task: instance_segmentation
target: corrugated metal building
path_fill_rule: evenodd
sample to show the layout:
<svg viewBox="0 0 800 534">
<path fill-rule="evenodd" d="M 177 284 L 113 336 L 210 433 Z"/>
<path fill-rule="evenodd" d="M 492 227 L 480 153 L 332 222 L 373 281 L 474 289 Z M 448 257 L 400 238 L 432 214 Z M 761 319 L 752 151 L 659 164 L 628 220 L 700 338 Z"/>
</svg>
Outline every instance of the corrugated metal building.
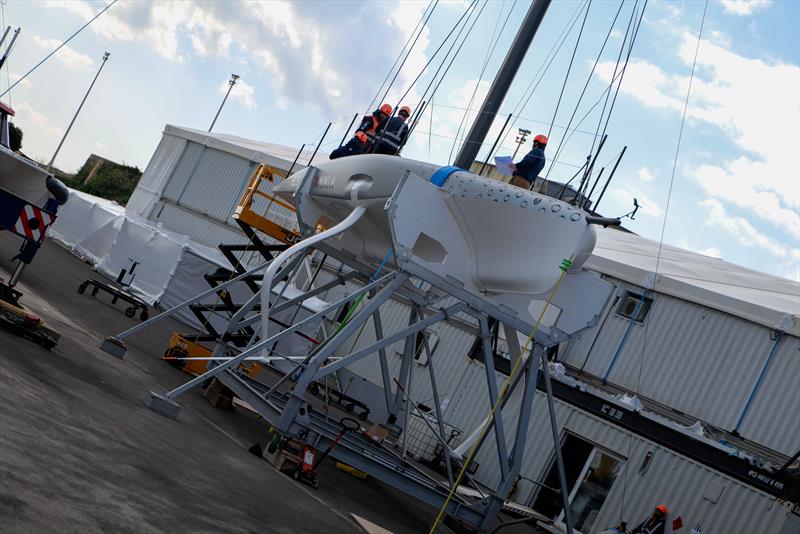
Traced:
<svg viewBox="0 0 800 534">
<path fill-rule="evenodd" d="M 625 392 L 637 395 L 647 411 L 635 414 L 645 428 L 653 419 L 664 429 L 705 448 L 752 459 L 754 466 L 779 465 L 800 448 L 800 285 L 615 230 L 600 230 L 597 248 L 586 266 L 616 285 L 614 296 L 601 316 L 598 325 L 560 347 L 559 361 L 567 368 L 560 380 L 590 392 L 613 414 L 626 409 L 614 396 Z M 719 470 L 686 451 L 677 450 L 659 436 L 646 436 L 638 428 L 615 423 L 588 408 L 562 398 L 555 402 L 562 449 L 571 477 L 571 510 L 581 533 L 599 532 L 623 520 L 636 525 L 660 502 L 671 507 L 670 520 L 680 515 L 687 529 L 699 524 L 704 534 L 720 532 L 800 532 L 800 518 L 795 505 L 752 483 Z M 245 241 L 230 217 L 254 169 L 262 162 L 287 171 L 297 153 L 289 148 L 169 125 L 127 209 L 209 246 Z M 430 328 L 434 362 L 441 377 L 438 385 L 447 425 L 468 434 L 484 420 L 487 392 L 484 364 L 468 357 L 475 335 L 475 324 L 458 317 Z M 536 393 L 522 475 L 512 499 L 558 521 L 563 511 L 543 486 L 553 486 L 553 443 L 543 395 Z M 381 373 L 377 358 L 366 358 L 348 369 L 367 380 L 352 387 L 377 401 L 370 405 L 376 421 L 382 412 Z M 385 336 L 407 325 L 409 308 L 401 301 L 390 301 L 381 308 Z M 429 404 L 432 394 L 424 357 L 415 364 L 409 393 L 418 403 Z M 495 453 L 490 439 L 477 457 L 477 479 L 492 483 L 498 476 L 489 457 Z M 343 350 L 364 347 L 375 338 L 370 322 Z M 391 372 L 399 369 L 402 343 L 387 348 Z M 519 400 L 510 399 L 506 413 L 511 420 L 519 410 Z M 296 168 L 306 164 L 310 154 L 303 154 Z M 323 298 L 337 301 L 337 288 Z M 702 425 L 700 435 L 691 425 L 698 420 Z M 507 378 L 497 374 L 500 385 Z"/>
<path fill-rule="evenodd" d="M 298 159 L 298 150 L 280 145 L 250 140 L 227 134 L 213 133 L 170 125 L 166 125 L 162 138 L 126 207 L 128 214 L 137 215 L 158 223 L 175 232 L 187 235 L 194 241 L 213 248 L 222 243 L 231 244 L 246 242 L 246 238 L 231 217 L 249 180 L 260 163 L 287 172 L 296 158 L 295 170 L 299 170 L 308 164 L 313 151 L 305 149 Z M 270 213 L 279 218 L 286 215 L 278 205 L 270 206 Z M 319 151 L 315 159 L 327 159 L 327 154 Z"/>
<path fill-rule="evenodd" d="M 587 265 L 617 287 L 597 326 L 560 347 L 559 360 L 566 368 L 565 382 L 577 380 L 613 407 L 620 406 L 614 397 L 622 393 L 636 394 L 658 424 L 703 446 L 752 459 L 753 464 L 779 466 L 800 448 L 800 285 L 719 260 L 649 241 L 631 233 L 600 229 L 597 248 Z M 670 521 L 679 515 L 688 529 L 699 523 L 703 532 L 795 532 L 800 524 L 796 506 L 742 479 L 738 479 L 649 437 L 602 419 L 574 404 L 557 399 L 557 416 L 565 457 L 577 471 L 571 483 L 573 515 L 582 533 L 599 532 L 625 519 L 632 527 L 663 501 L 671 510 Z M 484 364 L 467 357 L 477 330 L 468 320 L 455 319 L 430 328 L 435 368 L 449 371 L 437 384 L 447 424 L 468 434 L 486 417 L 487 391 Z M 561 507 L 538 484 L 548 485 L 555 453 L 543 394 L 536 396 L 521 480 L 512 499 L 558 520 Z M 409 307 L 393 300 L 381 308 L 384 336 L 400 330 L 407 324 Z M 429 405 L 432 394 L 424 359 L 414 366 L 410 391 L 414 401 Z M 477 457 L 477 478 L 487 484 L 497 480 L 494 444 L 489 439 Z M 378 392 L 382 381 L 378 358 L 364 358 L 349 369 L 370 381 Z M 368 345 L 375 339 L 372 324 L 368 322 L 360 334 L 342 348 L 348 352 Z M 387 348 L 390 372 L 398 372 L 403 346 L 401 342 Z M 604 467 L 608 487 L 599 488 L 589 479 Z M 510 399 L 505 418 L 514 420 L 520 402 Z M 371 407 L 380 420 L 382 396 L 376 393 Z M 689 429 L 698 420 L 703 430 Z M 505 424 L 510 440 L 514 426 Z M 497 374 L 499 386 L 507 377 Z"/>
</svg>

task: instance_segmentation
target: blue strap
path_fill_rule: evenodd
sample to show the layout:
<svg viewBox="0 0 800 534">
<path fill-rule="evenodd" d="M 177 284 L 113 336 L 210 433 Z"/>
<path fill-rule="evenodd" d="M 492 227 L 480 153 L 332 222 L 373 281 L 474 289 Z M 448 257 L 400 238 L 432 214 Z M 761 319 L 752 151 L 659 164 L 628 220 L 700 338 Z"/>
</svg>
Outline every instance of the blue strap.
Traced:
<svg viewBox="0 0 800 534">
<path fill-rule="evenodd" d="M 451 174 L 458 172 L 468 172 L 456 166 L 447 166 L 441 168 L 434 173 L 430 178 L 430 182 L 437 186 L 442 187 Z"/>
</svg>

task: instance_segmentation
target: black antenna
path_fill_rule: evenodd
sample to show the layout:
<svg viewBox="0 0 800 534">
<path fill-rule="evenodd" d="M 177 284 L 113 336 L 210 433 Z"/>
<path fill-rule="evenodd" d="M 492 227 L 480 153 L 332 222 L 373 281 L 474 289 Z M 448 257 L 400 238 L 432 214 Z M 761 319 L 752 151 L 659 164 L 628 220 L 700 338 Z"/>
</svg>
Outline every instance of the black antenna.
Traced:
<svg viewBox="0 0 800 534">
<path fill-rule="evenodd" d="M 8 46 L 4 54 L 0 60 L 0 68 L 2 68 L 11 52 L 14 45 L 18 37 L 21 30 L 22 29 L 18 28 L 14 32 L 14 33 Z M 7 35 L 11 27 L 9 26 L 6 30 L 3 36 L 2 40 L 0 40 L 0 46 L 4 42 Z"/>
<path fill-rule="evenodd" d="M 595 214 L 597 212 L 598 208 L 601 201 L 605 193 L 607 188 L 611 181 L 627 149 L 627 146 L 624 146 L 606 182 L 594 207 Z"/>
<path fill-rule="evenodd" d="M 505 132 L 505 130 L 513 114 L 509 114 L 498 136 L 487 155 L 484 162 L 478 174 L 481 176 L 485 168 L 488 163 L 488 159 L 490 158 Z"/>
<path fill-rule="evenodd" d="M 347 129 L 346 129 L 341 142 L 340 143 L 340 147 L 344 145 L 345 141 L 353 126 L 359 114 L 357 113 L 356 113 Z"/>
<path fill-rule="evenodd" d="M 577 204 L 577 199 L 583 189 L 585 184 L 589 178 L 598 157 L 607 139 L 607 134 L 604 134 L 598 147 L 590 163 L 585 172 L 577 189 L 575 197 L 572 202 L 573 204 Z"/>
<path fill-rule="evenodd" d="M 600 171 L 589 192 L 582 201 L 581 206 L 582 209 L 586 209 L 586 206 L 589 202 L 589 200 L 595 189 L 605 169 L 603 166 Z"/>
</svg>

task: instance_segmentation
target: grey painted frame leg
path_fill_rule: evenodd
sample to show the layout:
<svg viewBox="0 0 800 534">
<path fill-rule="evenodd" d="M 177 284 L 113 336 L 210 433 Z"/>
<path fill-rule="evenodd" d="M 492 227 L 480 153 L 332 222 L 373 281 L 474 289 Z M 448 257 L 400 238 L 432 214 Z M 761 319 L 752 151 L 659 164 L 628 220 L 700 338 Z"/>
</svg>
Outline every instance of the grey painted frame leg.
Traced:
<svg viewBox="0 0 800 534">
<path fill-rule="evenodd" d="M 560 486 L 564 508 L 564 521 L 566 528 L 568 534 L 573 534 L 573 530 L 570 506 L 569 501 L 569 495 L 560 444 L 559 433 L 554 404 L 551 379 L 545 351 L 540 348 L 539 352 L 540 356 L 542 371 L 546 388 L 546 394 L 555 454 Z"/>
<path fill-rule="evenodd" d="M 386 404 L 387 413 L 391 413 L 392 407 L 391 384 L 389 373 L 388 363 L 385 348 L 381 347 L 378 351 L 380 365 Z M 384 338 L 380 311 L 378 308 L 372 315 L 376 341 L 380 341 Z M 375 293 L 373 289 L 370 296 L 374 297 Z"/>
<path fill-rule="evenodd" d="M 152 393 L 148 406 L 161 413 L 157 406 L 162 399 L 171 402 L 180 395 L 193 388 L 210 378 L 214 377 L 229 368 L 233 368 L 250 356 L 265 348 L 270 344 L 283 338 L 293 333 L 306 325 L 336 309 L 345 303 L 357 297 L 362 293 L 368 291 L 373 287 L 391 280 L 390 285 L 394 283 L 399 278 L 405 279 L 392 273 L 372 283 L 345 297 L 283 331 L 265 340 L 260 341 L 241 353 L 236 357 L 221 363 L 189 381 L 163 395 Z"/>
<path fill-rule="evenodd" d="M 440 437 L 442 443 L 449 485 L 452 487 L 454 482 L 452 468 L 450 451 L 446 439 L 441 406 L 434 369 L 433 356 L 430 346 L 427 331 L 423 331 L 424 341 L 424 348 L 426 352 L 427 364 L 432 392 L 434 405 Z M 419 319 L 423 318 L 420 313 Z"/>
<path fill-rule="evenodd" d="M 497 406 L 492 416 L 499 465 L 501 473 L 501 479 L 507 478 L 508 474 L 508 455 L 502 417 L 502 406 L 497 405 L 498 401 L 497 378 L 494 365 L 494 357 L 491 345 L 491 334 L 488 325 L 487 317 L 481 314 L 480 319 L 480 334 L 484 359 L 484 365 L 486 373 L 489 396 L 490 406 L 494 407 Z"/>
<path fill-rule="evenodd" d="M 416 336 L 416 331 L 405 337 L 404 347 L 400 370 L 397 379 L 402 389 L 407 390 L 407 376 L 409 372 L 411 363 L 414 340 Z M 396 424 L 397 419 L 403 406 L 404 398 L 400 388 L 397 388 L 392 409 L 387 420 L 391 424 Z M 410 327 L 415 323 L 416 315 L 416 311 L 413 304 L 409 317 L 408 326 Z"/>
<path fill-rule="evenodd" d="M 280 431 L 287 432 L 305 400 L 304 397 L 306 390 L 312 381 L 319 377 L 316 373 L 324 361 L 352 335 L 359 326 L 363 323 L 386 301 L 391 297 L 394 293 L 407 279 L 407 275 L 397 274 L 374 298 L 369 300 L 367 304 L 353 316 L 349 322 L 316 354 L 309 360 L 305 370 L 295 386 L 276 426 Z"/>
</svg>

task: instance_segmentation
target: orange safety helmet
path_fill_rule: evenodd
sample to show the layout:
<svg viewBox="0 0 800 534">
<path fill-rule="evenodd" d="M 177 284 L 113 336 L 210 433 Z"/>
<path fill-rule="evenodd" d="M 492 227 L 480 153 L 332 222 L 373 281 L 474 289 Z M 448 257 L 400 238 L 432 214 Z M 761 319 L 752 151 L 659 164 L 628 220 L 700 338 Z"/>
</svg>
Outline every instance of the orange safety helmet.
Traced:
<svg viewBox="0 0 800 534">
<path fill-rule="evenodd" d="M 548 142 L 548 137 L 542 134 L 539 134 L 534 137 L 533 142 L 536 143 L 538 142 L 540 144 L 546 146 Z"/>
<path fill-rule="evenodd" d="M 661 504 L 655 507 L 656 512 L 659 512 L 665 516 L 668 514 L 668 509 L 665 505 Z"/>
<path fill-rule="evenodd" d="M 379 111 L 387 115 L 391 115 L 393 110 L 392 106 L 386 103 L 385 103 L 380 106 Z"/>
<path fill-rule="evenodd" d="M 399 109 L 398 114 L 403 113 L 404 113 L 408 116 L 410 116 L 411 112 L 411 110 L 408 106 L 404 106 Z"/>
</svg>

